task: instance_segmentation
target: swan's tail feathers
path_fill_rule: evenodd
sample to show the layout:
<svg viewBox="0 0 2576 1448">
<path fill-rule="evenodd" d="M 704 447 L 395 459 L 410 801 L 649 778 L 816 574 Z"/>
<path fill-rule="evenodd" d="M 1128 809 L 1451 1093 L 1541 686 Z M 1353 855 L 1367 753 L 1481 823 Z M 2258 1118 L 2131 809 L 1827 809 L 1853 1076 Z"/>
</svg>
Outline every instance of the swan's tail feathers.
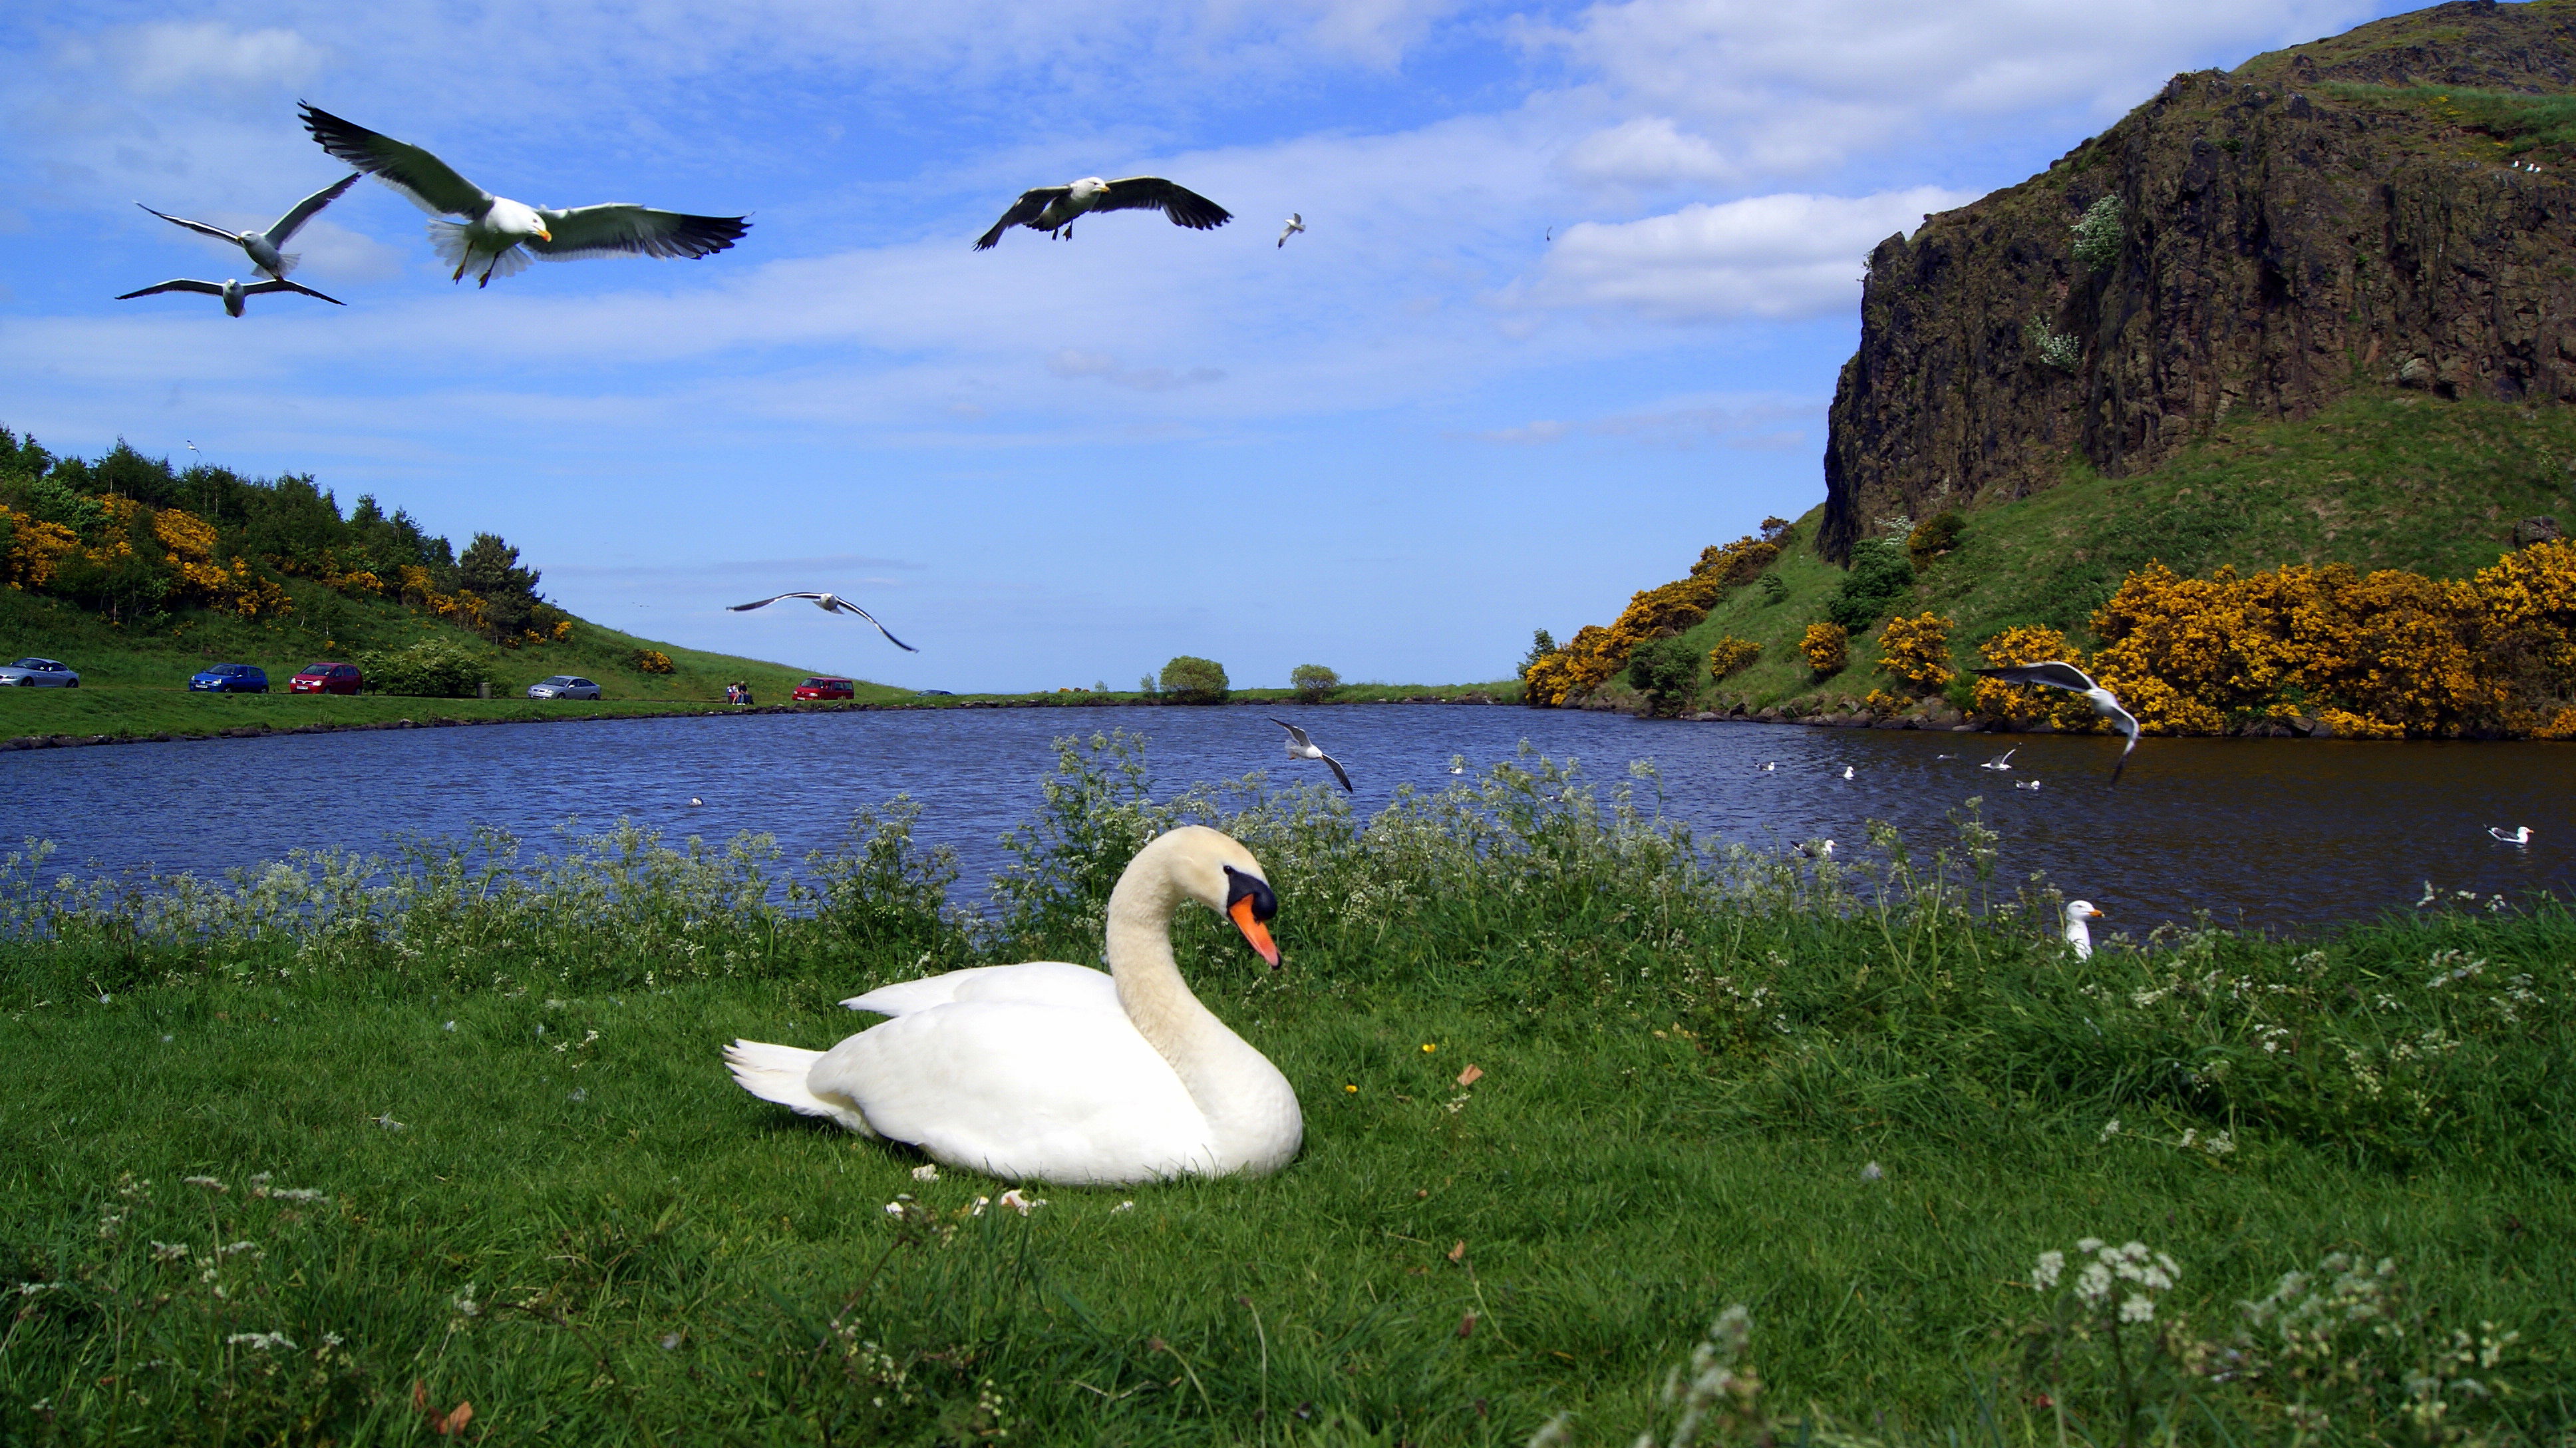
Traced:
<svg viewBox="0 0 2576 1448">
<path fill-rule="evenodd" d="M 737 1039 L 724 1050 L 724 1059 L 738 1085 L 751 1094 L 805 1115 L 829 1118 L 851 1130 L 871 1136 L 876 1134 L 850 1105 L 818 1098 L 807 1086 L 809 1072 L 822 1053 L 804 1049 Z"/>
</svg>

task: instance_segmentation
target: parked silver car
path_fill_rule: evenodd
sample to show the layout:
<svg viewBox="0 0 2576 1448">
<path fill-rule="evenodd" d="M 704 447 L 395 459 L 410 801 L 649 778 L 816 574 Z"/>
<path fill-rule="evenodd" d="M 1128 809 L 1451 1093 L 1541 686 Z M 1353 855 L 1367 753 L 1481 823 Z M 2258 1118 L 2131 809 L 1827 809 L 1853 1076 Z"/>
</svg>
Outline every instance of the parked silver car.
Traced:
<svg viewBox="0 0 2576 1448">
<path fill-rule="evenodd" d="M 27 656 L 0 668 L 0 686 L 78 688 L 80 680 L 78 673 L 59 661 Z"/>
<path fill-rule="evenodd" d="M 550 677 L 530 686 L 526 694 L 532 699 L 576 699 L 596 701 L 602 697 L 600 686 L 594 682 L 578 676 L 559 675 Z"/>
</svg>

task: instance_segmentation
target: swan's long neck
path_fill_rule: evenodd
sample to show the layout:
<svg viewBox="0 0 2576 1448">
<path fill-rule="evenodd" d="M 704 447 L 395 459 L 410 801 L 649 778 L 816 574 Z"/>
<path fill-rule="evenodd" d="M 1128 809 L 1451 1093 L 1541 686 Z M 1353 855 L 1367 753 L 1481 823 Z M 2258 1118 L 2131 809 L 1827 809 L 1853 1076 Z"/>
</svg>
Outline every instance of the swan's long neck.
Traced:
<svg viewBox="0 0 2576 1448">
<path fill-rule="evenodd" d="M 1187 900 L 1167 869 L 1141 857 L 1123 876 L 1111 895 L 1107 914 L 1106 951 L 1121 1005 L 1139 1032 L 1171 1066 L 1208 1121 L 1216 1171 L 1267 1170 L 1295 1154 L 1300 1119 L 1293 1091 L 1277 1069 L 1208 1010 L 1189 989 L 1176 966 L 1169 935 L 1171 917 Z"/>
</svg>

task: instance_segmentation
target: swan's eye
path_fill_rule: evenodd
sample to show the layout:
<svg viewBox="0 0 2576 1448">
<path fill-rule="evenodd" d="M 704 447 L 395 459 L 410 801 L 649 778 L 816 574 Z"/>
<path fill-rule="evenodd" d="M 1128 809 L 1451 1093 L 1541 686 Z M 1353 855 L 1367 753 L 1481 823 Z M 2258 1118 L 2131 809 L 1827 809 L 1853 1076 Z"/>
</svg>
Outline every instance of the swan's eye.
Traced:
<svg viewBox="0 0 2576 1448">
<path fill-rule="evenodd" d="M 1275 916 L 1277 909 L 1275 894 L 1265 880 L 1225 865 L 1224 870 L 1229 882 L 1226 906 L 1228 913 L 1240 901 L 1250 898 L 1253 917 L 1259 921 L 1266 922 Z"/>
</svg>

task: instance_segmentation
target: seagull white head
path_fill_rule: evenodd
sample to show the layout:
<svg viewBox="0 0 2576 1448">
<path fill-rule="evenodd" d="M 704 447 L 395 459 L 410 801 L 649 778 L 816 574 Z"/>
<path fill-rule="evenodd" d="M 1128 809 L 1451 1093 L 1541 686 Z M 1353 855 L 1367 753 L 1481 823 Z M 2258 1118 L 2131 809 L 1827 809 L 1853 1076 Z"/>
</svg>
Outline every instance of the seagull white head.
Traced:
<svg viewBox="0 0 2576 1448">
<path fill-rule="evenodd" d="M 1073 198 L 1083 201 L 1088 201 L 1107 192 L 1109 184 L 1101 177 L 1093 176 L 1079 179 L 1071 183 L 1069 188 Z"/>
<path fill-rule="evenodd" d="M 2072 947 L 2079 960 L 2089 959 L 2093 952 L 2088 925 L 2089 920 L 2106 918 L 2106 913 L 2087 900 L 2075 900 L 2067 903 L 2064 910 L 2064 939 Z"/>
</svg>

